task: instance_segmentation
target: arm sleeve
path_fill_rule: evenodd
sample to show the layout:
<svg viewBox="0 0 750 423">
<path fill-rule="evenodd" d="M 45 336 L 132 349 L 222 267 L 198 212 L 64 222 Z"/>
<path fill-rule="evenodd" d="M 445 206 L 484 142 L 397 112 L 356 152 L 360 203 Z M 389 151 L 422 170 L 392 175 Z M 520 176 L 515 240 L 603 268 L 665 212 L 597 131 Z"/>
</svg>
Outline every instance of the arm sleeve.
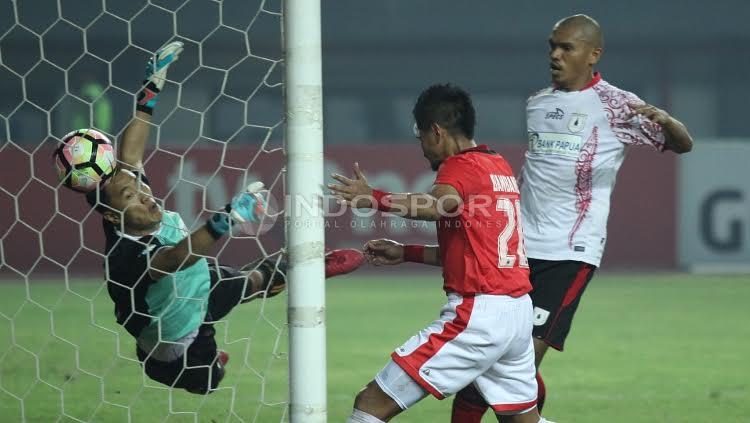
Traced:
<svg viewBox="0 0 750 423">
<path fill-rule="evenodd" d="M 620 101 L 610 101 L 604 103 L 606 112 L 612 129 L 619 141 L 627 145 L 649 146 L 658 151 L 664 151 L 665 147 L 665 136 L 663 128 L 659 125 L 642 116 L 634 114 L 629 104 L 644 104 L 646 103 L 633 93 L 622 91 L 619 93 Z"/>
<path fill-rule="evenodd" d="M 472 166 L 462 157 L 454 157 L 445 160 L 439 169 L 436 177 L 435 184 L 443 184 L 452 186 L 459 194 L 461 198 L 465 201 L 468 194 L 472 192 L 472 187 L 471 185 L 473 170 Z"/>
</svg>

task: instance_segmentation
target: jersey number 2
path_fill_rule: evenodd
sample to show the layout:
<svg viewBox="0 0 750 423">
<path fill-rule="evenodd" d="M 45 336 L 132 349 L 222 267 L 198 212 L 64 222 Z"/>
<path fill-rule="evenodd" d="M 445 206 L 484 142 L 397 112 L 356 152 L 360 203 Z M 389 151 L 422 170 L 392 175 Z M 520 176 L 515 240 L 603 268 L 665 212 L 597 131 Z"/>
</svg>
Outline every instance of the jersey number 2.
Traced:
<svg viewBox="0 0 750 423">
<path fill-rule="evenodd" d="M 500 232 L 498 239 L 498 268 L 512 268 L 516 263 L 516 259 L 518 256 L 518 266 L 528 268 L 528 261 L 525 250 L 522 227 L 520 221 L 516 216 L 520 216 L 520 204 L 519 200 L 513 200 L 506 198 L 498 198 L 496 210 L 505 212 L 507 219 L 507 224 Z M 509 254 L 508 249 L 508 245 L 515 231 L 517 235 L 517 244 L 516 255 Z"/>
</svg>

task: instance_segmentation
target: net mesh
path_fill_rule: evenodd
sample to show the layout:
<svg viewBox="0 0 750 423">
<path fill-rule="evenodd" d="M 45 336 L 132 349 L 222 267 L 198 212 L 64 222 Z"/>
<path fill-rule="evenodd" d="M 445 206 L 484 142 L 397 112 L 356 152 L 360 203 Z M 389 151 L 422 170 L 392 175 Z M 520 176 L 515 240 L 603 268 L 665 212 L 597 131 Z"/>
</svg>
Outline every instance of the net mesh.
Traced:
<svg viewBox="0 0 750 423">
<path fill-rule="evenodd" d="M 79 127 L 93 127 L 109 135 L 116 144 L 134 113 L 134 97 L 140 88 L 146 59 L 168 41 L 179 40 L 186 44 L 180 60 L 171 67 L 155 113 L 144 166 L 155 194 L 168 210 L 178 211 L 189 226 L 196 227 L 250 181 L 264 180 L 273 198 L 283 198 L 282 68 L 281 1 L 211 0 L 108 1 L 102 0 L 0 0 L 0 168 L 0 351 L 0 409 L 4 421 L 286 421 L 287 363 L 285 294 L 240 305 L 215 326 L 217 345 L 230 354 L 227 374 L 215 394 L 200 396 L 169 388 L 147 378 L 136 358 L 133 339 L 115 321 L 103 274 L 101 216 L 87 207 L 83 196 L 58 186 L 50 156 L 64 134 Z M 224 239 L 217 244 L 214 262 L 239 267 L 260 257 L 277 259 L 283 247 L 283 225 L 267 221 L 257 234 Z"/>
</svg>

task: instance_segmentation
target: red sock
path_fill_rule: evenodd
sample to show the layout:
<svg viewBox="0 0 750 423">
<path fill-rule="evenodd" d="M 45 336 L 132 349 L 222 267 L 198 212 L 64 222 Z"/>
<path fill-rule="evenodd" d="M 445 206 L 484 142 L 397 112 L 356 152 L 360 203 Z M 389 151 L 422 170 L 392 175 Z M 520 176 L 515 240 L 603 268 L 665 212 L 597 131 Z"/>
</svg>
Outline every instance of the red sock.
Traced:
<svg viewBox="0 0 750 423">
<path fill-rule="evenodd" d="M 480 423 L 484 414 L 488 407 L 487 405 L 481 405 L 469 402 L 457 396 L 454 399 L 452 407 L 451 423 Z"/>
<path fill-rule="evenodd" d="M 546 395 L 546 388 L 543 380 L 540 373 L 538 371 L 536 374 L 536 378 L 538 386 L 538 390 L 537 407 L 538 411 L 541 413 L 545 401 Z"/>
</svg>

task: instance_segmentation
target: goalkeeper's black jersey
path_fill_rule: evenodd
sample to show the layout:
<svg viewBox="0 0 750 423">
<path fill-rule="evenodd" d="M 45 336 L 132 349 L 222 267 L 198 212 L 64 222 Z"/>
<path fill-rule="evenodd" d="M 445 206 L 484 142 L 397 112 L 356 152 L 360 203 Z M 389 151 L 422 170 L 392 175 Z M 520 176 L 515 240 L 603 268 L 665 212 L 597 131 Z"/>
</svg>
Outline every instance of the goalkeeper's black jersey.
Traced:
<svg viewBox="0 0 750 423">
<path fill-rule="evenodd" d="M 114 311 L 118 323 L 124 326 L 129 333 L 137 338 L 143 329 L 151 323 L 151 317 L 148 312 L 148 306 L 146 300 L 146 294 L 150 285 L 157 283 L 149 276 L 148 266 L 151 256 L 161 245 L 160 241 L 154 236 L 135 237 L 119 234 L 115 226 L 103 218 L 103 227 L 105 235 L 105 271 L 108 292 L 114 303 Z M 145 175 L 135 175 L 141 177 L 143 182 L 149 184 Z"/>
</svg>

